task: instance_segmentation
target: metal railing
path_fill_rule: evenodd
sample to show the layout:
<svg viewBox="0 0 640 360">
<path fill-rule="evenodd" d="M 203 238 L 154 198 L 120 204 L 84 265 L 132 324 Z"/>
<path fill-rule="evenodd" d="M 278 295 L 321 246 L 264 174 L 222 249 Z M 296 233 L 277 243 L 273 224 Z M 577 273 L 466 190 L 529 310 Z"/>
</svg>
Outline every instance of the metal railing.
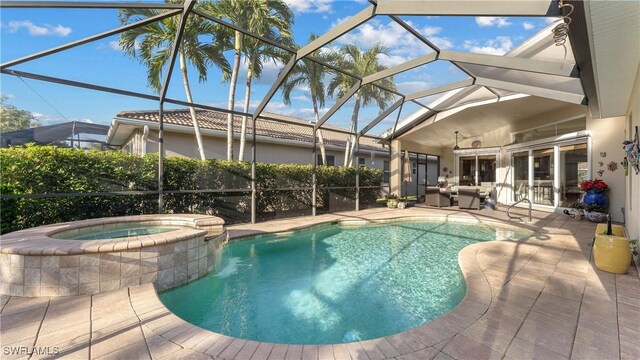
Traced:
<svg viewBox="0 0 640 360">
<path fill-rule="evenodd" d="M 517 216 L 513 216 L 510 214 L 510 210 L 514 207 L 520 203 L 525 202 L 529 203 L 528 212 L 528 222 L 531 223 L 532 221 L 532 203 L 528 198 L 524 198 L 520 200 L 513 204 L 508 207 L 506 213 L 510 220 L 511 219 L 517 219 L 522 220 L 522 218 Z"/>
</svg>

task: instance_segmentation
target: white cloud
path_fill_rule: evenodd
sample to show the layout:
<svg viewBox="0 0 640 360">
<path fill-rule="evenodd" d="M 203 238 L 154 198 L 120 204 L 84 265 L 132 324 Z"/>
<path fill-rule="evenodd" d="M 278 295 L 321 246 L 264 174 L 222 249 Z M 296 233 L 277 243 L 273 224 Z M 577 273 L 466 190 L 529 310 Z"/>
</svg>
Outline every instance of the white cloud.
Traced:
<svg viewBox="0 0 640 360">
<path fill-rule="evenodd" d="M 423 35 L 430 36 L 436 35 L 442 31 L 442 28 L 440 27 L 431 27 L 427 26 L 420 30 L 420 31 Z"/>
<path fill-rule="evenodd" d="M 294 12 L 303 13 L 324 13 L 332 11 L 332 4 L 334 0 L 285 0 L 285 2 Z"/>
<path fill-rule="evenodd" d="M 431 38 L 428 38 L 434 45 L 443 50 L 445 50 L 450 49 L 454 47 L 454 45 L 453 41 L 447 38 L 433 37 L 429 37 Z"/>
<path fill-rule="evenodd" d="M 398 91 L 404 94 L 410 94 L 427 89 L 433 86 L 430 82 L 424 81 L 407 81 L 405 82 L 401 82 L 396 84 Z"/>
<path fill-rule="evenodd" d="M 354 30 L 337 39 L 335 43 L 342 44 L 358 44 L 364 48 L 371 48 L 375 43 L 380 43 L 389 48 L 390 52 L 388 60 L 391 62 L 392 56 L 399 60 L 398 56 L 413 58 L 423 55 L 431 51 L 431 49 L 395 22 L 391 21 L 386 23 L 374 20 L 360 26 Z M 407 20 L 408 24 L 424 35 L 432 42 L 443 49 L 448 49 L 453 47 L 453 42 L 446 38 L 435 36 L 441 32 L 441 28 L 428 26 L 420 27 Z"/>
<path fill-rule="evenodd" d="M 122 50 L 122 46 L 121 48 L 119 41 L 115 40 L 111 41 L 109 41 L 108 44 L 109 48 L 110 48 L 113 50 L 121 51 Z"/>
<path fill-rule="evenodd" d="M 403 56 L 395 55 L 380 54 L 379 56 L 378 54 L 378 61 L 383 65 L 388 67 L 392 67 L 403 63 L 409 60 L 409 58 Z"/>
<path fill-rule="evenodd" d="M 335 20 L 331 23 L 330 28 L 333 28 L 338 25 L 342 23 L 346 20 L 350 18 L 350 17 L 346 16 L 348 17 L 339 18 Z"/>
<path fill-rule="evenodd" d="M 8 23 L 7 28 L 10 33 L 15 33 L 22 29 L 26 29 L 31 36 L 56 36 L 65 37 L 69 35 L 72 31 L 71 27 L 67 27 L 60 25 L 53 26 L 48 24 L 36 25 L 30 21 L 26 20 L 24 21 L 12 21 Z"/>
<path fill-rule="evenodd" d="M 44 114 L 36 112 L 32 112 L 33 115 L 38 121 L 41 126 L 58 124 L 70 121 L 74 121 L 90 123 L 94 123 L 93 119 L 87 118 L 64 118 L 59 115 Z"/>
<path fill-rule="evenodd" d="M 522 26 L 525 30 L 530 30 L 534 29 L 535 25 L 529 22 L 524 22 L 523 21 Z"/>
<path fill-rule="evenodd" d="M 512 23 L 508 22 L 508 18 L 504 17 L 476 17 L 475 20 L 478 25 L 482 27 L 493 27 L 491 26 L 506 27 L 512 25 Z"/>
<path fill-rule="evenodd" d="M 263 62 L 263 66 L 261 76 L 258 80 L 254 78 L 253 82 L 256 83 L 272 85 L 275 82 L 280 72 L 286 65 L 279 61 L 272 61 L 271 60 Z M 244 73 L 244 79 L 246 79 L 246 73 L 249 68 L 245 65 L 243 70 L 240 71 Z"/>
<path fill-rule="evenodd" d="M 298 95 L 296 96 L 292 96 L 291 98 L 292 100 L 301 101 L 306 101 L 310 102 L 311 100 L 312 99 L 308 96 L 304 95 Z"/>
<path fill-rule="evenodd" d="M 487 41 L 482 45 L 475 40 L 466 40 L 463 46 L 471 52 L 475 53 L 495 55 L 502 55 L 510 51 L 513 47 L 513 43 L 510 37 L 506 36 L 499 36 L 494 39 L 491 39 Z"/>
</svg>

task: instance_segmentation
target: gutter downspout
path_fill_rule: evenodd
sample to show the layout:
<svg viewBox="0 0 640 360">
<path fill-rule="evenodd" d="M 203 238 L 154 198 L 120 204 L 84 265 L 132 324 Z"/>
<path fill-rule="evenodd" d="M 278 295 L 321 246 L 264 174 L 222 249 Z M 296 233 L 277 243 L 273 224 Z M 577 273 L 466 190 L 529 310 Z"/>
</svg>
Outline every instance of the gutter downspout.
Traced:
<svg viewBox="0 0 640 360">
<path fill-rule="evenodd" d="M 141 145 L 141 156 L 144 157 L 147 153 L 147 144 L 149 133 L 149 126 L 145 125 L 143 128 L 142 142 Z"/>
</svg>

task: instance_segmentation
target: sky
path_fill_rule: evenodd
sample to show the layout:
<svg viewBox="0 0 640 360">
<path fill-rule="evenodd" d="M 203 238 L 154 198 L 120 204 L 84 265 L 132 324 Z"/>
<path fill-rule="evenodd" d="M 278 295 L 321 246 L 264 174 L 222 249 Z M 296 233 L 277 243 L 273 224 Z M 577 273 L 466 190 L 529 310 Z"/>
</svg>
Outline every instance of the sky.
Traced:
<svg viewBox="0 0 640 360">
<path fill-rule="evenodd" d="M 0 9 L 0 61 L 5 62 L 115 28 L 120 26 L 117 10 L 89 9 Z M 0 92 L 16 107 L 31 111 L 45 125 L 74 120 L 103 124 L 109 124 L 117 112 L 128 110 L 157 110 L 157 102 L 31 80 L 3 74 L 0 78 Z M 12 69 L 150 94 L 155 93 L 147 84 L 146 67 L 119 49 L 118 35 L 83 45 L 70 50 L 17 65 Z M 543 18 L 467 17 L 433 17 L 405 16 L 401 18 L 441 49 L 500 55 L 506 53 L 548 25 L 551 20 Z M 377 16 L 327 45 L 323 49 L 336 49 L 345 44 L 357 44 L 366 50 L 378 42 L 387 47 L 388 52 L 378 58 L 385 66 L 393 66 L 433 51 L 386 16 Z M 311 33 L 322 34 L 369 5 L 368 1 L 304 0 L 286 0 L 295 15 L 293 30 L 295 42 L 301 45 L 306 44 Z M 444 60 L 435 62 L 394 76 L 398 91 L 406 94 L 465 79 L 467 75 Z M 194 67 L 187 68 L 195 102 L 227 109 L 229 84 L 223 83 L 220 70 L 214 67 L 208 68 L 206 81 L 200 82 Z M 306 120 L 314 120 L 314 115 L 308 89 L 300 87 L 292 92 L 292 106 L 285 105 L 279 90 L 265 110 Z M 278 62 L 266 62 L 261 78 L 254 80 L 250 95 L 250 113 L 264 97 L 284 65 Z M 347 128 L 354 103 L 352 98 L 326 124 Z M 168 97 L 186 101 L 182 77 L 176 70 L 170 82 Z M 242 66 L 236 93 L 236 109 L 241 111 L 246 97 L 246 66 Z M 359 124 L 365 124 L 374 119 L 381 110 L 374 104 L 361 108 Z M 372 135 L 380 134 L 392 125 L 397 115 L 397 110 L 372 130 Z M 405 118 L 418 109 L 418 105 L 410 104 L 403 108 L 400 118 Z M 337 101 L 337 96 L 328 97 L 321 115 Z M 233 55 L 230 51 L 225 54 L 231 64 Z M 328 83 L 332 75 L 330 71 L 326 78 Z"/>
</svg>

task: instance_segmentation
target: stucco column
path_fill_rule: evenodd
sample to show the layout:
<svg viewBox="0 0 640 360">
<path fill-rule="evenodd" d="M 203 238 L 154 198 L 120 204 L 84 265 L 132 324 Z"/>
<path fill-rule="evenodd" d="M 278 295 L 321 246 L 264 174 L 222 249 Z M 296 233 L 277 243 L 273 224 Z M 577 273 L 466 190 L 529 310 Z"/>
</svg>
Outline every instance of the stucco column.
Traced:
<svg viewBox="0 0 640 360">
<path fill-rule="evenodd" d="M 390 188 L 391 193 L 400 196 L 401 186 L 401 179 L 402 159 L 401 140 L 391 140 L 390 171 Z"/>
</svg>

